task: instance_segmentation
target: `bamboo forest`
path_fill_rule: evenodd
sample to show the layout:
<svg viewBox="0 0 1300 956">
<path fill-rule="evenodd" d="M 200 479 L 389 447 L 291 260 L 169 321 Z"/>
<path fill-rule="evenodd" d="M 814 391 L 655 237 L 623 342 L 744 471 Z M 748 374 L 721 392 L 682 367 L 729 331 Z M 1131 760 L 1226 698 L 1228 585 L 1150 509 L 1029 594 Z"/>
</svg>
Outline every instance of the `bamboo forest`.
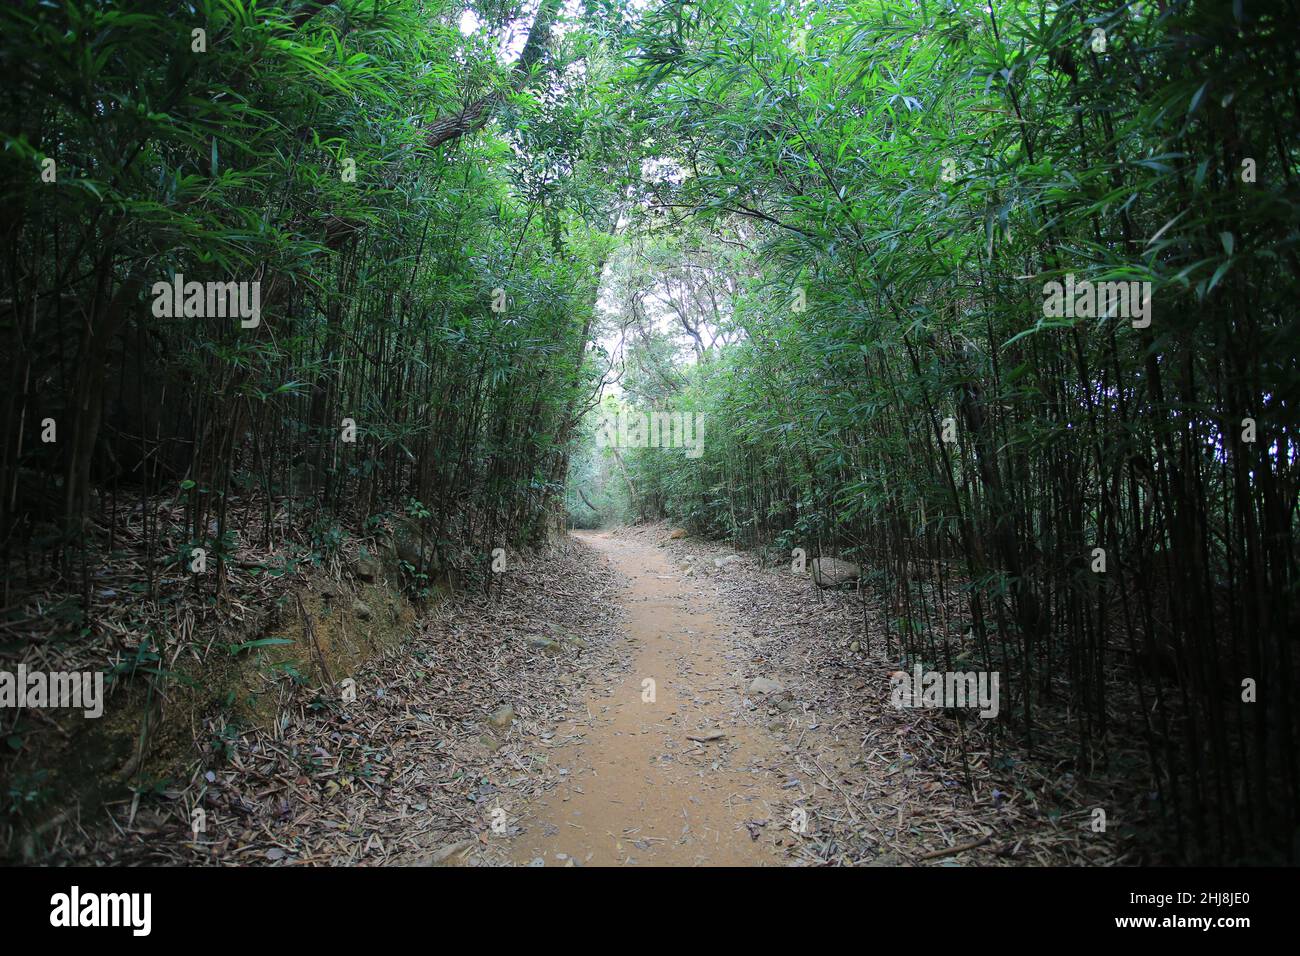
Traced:
<svg viewBox="0 0 1300 956">
<path fill-rule="evenodd" d="M 1300 6 L 1287 0 L 6 0 L 0 22 L 0 862 L 35 873 L 87 867 L 508 867 L 1269 868 L 1300 864 L 1300 311 Z M 106 903 L 73 886 L 36 915 L 53 926 L 111 925 Z M 1144 913 L 1148 880 L 1097 918 Z"/>
</svg>

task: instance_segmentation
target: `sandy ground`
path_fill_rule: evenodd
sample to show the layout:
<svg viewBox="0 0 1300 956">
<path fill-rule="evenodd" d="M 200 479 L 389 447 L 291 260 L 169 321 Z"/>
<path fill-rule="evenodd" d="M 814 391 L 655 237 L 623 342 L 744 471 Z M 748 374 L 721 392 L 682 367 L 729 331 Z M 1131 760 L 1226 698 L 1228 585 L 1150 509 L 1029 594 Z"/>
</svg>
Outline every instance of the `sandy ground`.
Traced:
<svg viewBox="0 0 1300 956">
<path fill-rule="evenodd" d="M 783 829 L 799 825 L 799 817 L 780 785 L 774 739 L 740 720 L 744 688 L 742 650 L 734 638 L 735 625 L 700 603 L 662 551 L 644 542 L 603 533 L 578 533 L 580 540 L 604 555 L 630 583 L 619 596 L 626 609 L 625 636 L 632 646 L 631 665 L 587 698 L 587 716 L 558 727 L 557 738 L 569 741 L 556 749 L 552 760 L 564 769 L 560 784 L 531 807 L 510 850 L 514 863 L 530 865 L 763 865 L 783 862 L 778 844 Z"/>
<path fill-rule="evenodd" d="M 1091 806 L 1110 806 L 1121 820 L 1133 811 L 1106 794 L 1112 782 L 1060 762 L 1032 758 L 980 721 L 890 706 L 889 674 L 900 665 L 882 645 L 881 609 L 854 592 L 818 591 L 803 573 L 654 525 L 575 535 L 511 568 L 487 594 L 468 590 L 435 607 L 400 649 L 369 662 L 356 673 L 356 701 L 322 705 L 323 690 L 305 686 L 270 729 L 242 729 L 198 750 L 188 778 L 96 811 L 73 814 L 47 836 L 49 862 L 130 865 L 750 866 L 755 865 L 1104 865 L 1133 859 L 1122 842 L 1088 827 Z M 230 727 L 219 708 L 196 734 L 197 745 Z M 191 833 L 193 807 L 207 811 L 207 830 Z"/>
</svg>

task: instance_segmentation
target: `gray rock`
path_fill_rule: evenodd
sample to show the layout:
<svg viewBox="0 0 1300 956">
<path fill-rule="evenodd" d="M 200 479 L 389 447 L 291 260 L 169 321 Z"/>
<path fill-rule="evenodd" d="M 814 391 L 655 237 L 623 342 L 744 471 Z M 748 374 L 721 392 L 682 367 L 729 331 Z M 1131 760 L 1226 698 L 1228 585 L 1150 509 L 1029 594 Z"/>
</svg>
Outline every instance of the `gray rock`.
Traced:
<svg viewBox="0 0 1300 956">
<path fill-rule="evenodd" d="M 376 579 L 379 569 L 378 562 L 370 557 L 362 557 L 357 562 L 355 568 L 355 574 L 358 579 L 365 582 L 372 582 Z"/>
<path fill-rule="evenodd" d="M 710 742 L 724 739 L 726 736 L 725 732 L 720 729 L 713 729 L 686 736 L 688 740 L 700 743 Z"/>
<path fill-rule="evenodd" d="M 812 570 L 814 582 L 821 588 L 835 588 L 855 584 L 859 581 L 861 574 L 860 568 L 855 564 L 834 558 L 819 558 L 812 561 Z"/>
<path fill-rule="evenodd" d="M 762 677 L 758 677 L 753 680 L 750 685 L 748 691 L 751 694 L 774 694 L 779 693 L 784 689 L 782 684 L 774 679 Z"/>
<path fill-rule="evenodd" d="M 562 649 L 561 643 L 549 637 L 539 635 L 528 638 L 528 642 L 529 646 L 552 655 L 558 655 Z"/>
<path fill-rule="evenodd" d="M 452 856 L 459 852 L 469 850 L 472 846 L 474 841 L 468 840 L 463 840 L 445 845 L 435 852 L 424 864 L 430 866 L 440 865 Z"/>
<path fill-rule="evenodd" d="M 399 518 L 394 522 L 393 533 L 393 546 L 399 560 L 417 567 L 421 565 L 424 554 L 424 542 L 422 532 L 418 524 L 409 518 Z"/>
</svg>

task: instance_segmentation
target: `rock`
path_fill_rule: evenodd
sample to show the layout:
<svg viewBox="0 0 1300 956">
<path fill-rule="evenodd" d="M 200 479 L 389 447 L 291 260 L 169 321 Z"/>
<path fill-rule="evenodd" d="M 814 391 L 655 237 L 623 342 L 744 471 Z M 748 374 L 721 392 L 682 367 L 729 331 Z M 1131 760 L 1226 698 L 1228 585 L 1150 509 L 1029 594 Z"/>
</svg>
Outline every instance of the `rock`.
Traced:
<svg viewBox="0 0 1300 956">
<path fill-rule="evenodd" d="M 559 642 L 549 637 L 539 635 L 528 638 L 528 642 L 529 646 L 541 650 L 545 653 L 557 655 L 561 652 L 562 648 Z"/>
<path fill-rule="evenodd" d="M 850 651 L 855 653 L 860 650 L 860 644 L 857 640 L 850 643 Z"/>
<path fill-rule="evenodd" d="M 361 621 L 368 621 L 372 619 L 374 615 L 372 610 L 364 601 L 356 600 L 353 604 L 353 612 Z"/>
<path fill-rule="evenodd" d="M 372 557 L 363 557 L 358 559 L 354 571 L 356 577 L 362 581 L 367 582 L 372 582 L 376 579 L 379 569 L 378 563 Z"/>
<path fill-rule="evenodd" d="M 751 694 L 774 694 L 779 693 L 784 689 L 782 684 L 774 679 L 762 677 L 758 677 L 753 680 L 750 685 L 748 691 Z"/>
<path fill-rule="evenodd" d="M 687 735 L 687 739 L 696 742 L 702 743 L 714 741 L 722 739 L 726 736 L 725 732 L 719 729 L 715 729 L 693 735 Z"/>
<path fill-rule="evenodd" d="M 731 554 L 714 560 L 715 567 L 722 568 L 732 564 L 738 563 L 740 559 L 737 555 Z"/>
<path fill-rule="evenodd" d="M 510 725 L 515 716 L 515 711 L 512 705 L 507 704 L 498 708 L 489 718 L 489 723 L 494 727 L 498 729 L 507 729 Z"/>
<path fill-rule="evenodd" d="M 429 866 L 440 865 L 459 851 L 468 850 L 472 845 L 472 840 L 463 840 L 445 845 L 438 850 L 426 861 L 425 865 Z"/>
<path fill-rule="evenodd" d="M 424 543 L 422 531 L 416 522 L 408 518 L 399 518 L 394 522 L 393 533 L 393 545 L 398 558 L 402 561 L 417 567 L 421 566 L 424 554 Z"/>
<path fill-rule="evenodd" d="M 687 532 L 683 529 L 673 529 L 669 536 L 670 540 L 679 540 L 687 537 Z"/>
<path fill-rule="evenodd" d="M 812 570 L 814 582 L 821 588 L 835 588 L 857 583 L 861 575 L 860 569 L 857 565 L 834 558 L 819 558 L 812 561 Z"/>
</svg>

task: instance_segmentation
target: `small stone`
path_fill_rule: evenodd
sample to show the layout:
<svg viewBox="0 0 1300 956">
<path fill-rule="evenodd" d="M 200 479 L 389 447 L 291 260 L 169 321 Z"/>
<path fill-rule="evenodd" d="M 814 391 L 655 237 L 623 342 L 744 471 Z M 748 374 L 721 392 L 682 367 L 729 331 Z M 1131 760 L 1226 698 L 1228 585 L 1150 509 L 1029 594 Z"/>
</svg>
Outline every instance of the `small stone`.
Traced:
<svg viewBox="0 0 1300 956">
<path fill-rule="evenodd" d="M 725 738 L 725 732 L 719 729 L 715 729 L 693 735 L 688 735 L 687 739 L 693 741 L 702 743 L 715 741 Z"/>
<path fill-rule="evenodd" d="M 445 845 L 438 850 L 428 859 L 424 865 L 429 866 L 440 865 L 456 853 L 469 849 L 472 844 L 470 840 L 463 840 Z M 423 805 L 417 805 L 417 809 L 424 809 Z"/>
<path fill-rule="evenodd" d="M 753 680 L 749 687 L 749 693 L 754 694 L 774 694 L 779 693 L 784 689 L 782 684 L 778 681 L 774 679 L 762 677 L 758 677 Z"/>
<path fill-rule="evenodd" d="M 369 621 L 374 617 L 372 609 L 363 601 L 357 600 L 353 604 L 353 612 L 361 621 Z"/>
</svg>

